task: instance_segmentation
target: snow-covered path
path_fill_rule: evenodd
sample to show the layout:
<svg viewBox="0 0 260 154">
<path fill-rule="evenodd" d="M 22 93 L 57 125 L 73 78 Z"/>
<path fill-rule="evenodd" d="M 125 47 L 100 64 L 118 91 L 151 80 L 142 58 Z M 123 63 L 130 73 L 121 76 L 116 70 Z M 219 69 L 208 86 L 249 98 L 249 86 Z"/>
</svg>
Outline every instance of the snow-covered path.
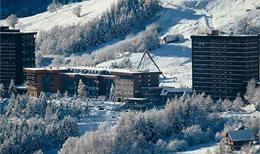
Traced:
<svg viewBox="0 0 260 154">
<path fill-rule="evenodd" d="M 216 147 L 217 149 L 218 144 L 214 142 L 212 142 L 210 143 L 197 145 L 189 148 L 183 152 L 179 152 L 176 154 L 208 154 L 209 150 L 211 152 L 215 151 Z"/>
</svg>

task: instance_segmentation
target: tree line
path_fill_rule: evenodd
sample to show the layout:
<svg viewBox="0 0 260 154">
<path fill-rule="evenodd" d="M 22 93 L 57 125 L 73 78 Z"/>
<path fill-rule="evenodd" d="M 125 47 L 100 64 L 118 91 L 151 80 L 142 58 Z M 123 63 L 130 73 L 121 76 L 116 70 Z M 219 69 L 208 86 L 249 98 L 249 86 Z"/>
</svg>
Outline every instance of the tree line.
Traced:
<svg viewBox="0 0 260 154">
<path fill-rule="evenodd" d="M 73 53 L 86 52 L 90 47 L 94 47 L 100 44 L 113 39 L 122 38 L 131 33 L 135 33 L 139 31 L 144 29 L 147 24 L 152 20 L 161 7 L 158 0 L 153 1 L 149 0 L 119 0 L 118 3 L 112 5 L 110 9 L 106 11 L 99 17 L 97 17 L 91 21 L 83 25 L 79 25 L 79 24 L 67 27 L 63 27 L 57 26 L 48 31 L 42 31 L 38 34 L 36 43 L 37 45 L 37 49 L 41 51 L 45 54 L 63 55 L 67 56 Z"/>
<path fill-rule="evenodd" d="M 246 93 L 243 100 L 239 95 L 233 102 L 227 99 L 214 102 L 211 97 L 204 94 L 183 95 L 182 97 L 169 100 L 163 108 L 148 110 L 143 112 L 133 111 L 124 112 L 116 123 L 116 124 L 112 126 L 106 123 L 102 124 L 96 131 L 88 132 L 83 137 L 70 137 L 63 145 L 59 152 L 60 154 L 89 153 L 97 154 L 101 153 L 105 154 L 112 153 L 170 153 L 184 150 L 191 146 L 212 141 L 219 141 L 223 138 L 222 134 L 228 130 L 235 129 L 239 120 L 231 119 L 231 120 L 222 116 L 224 112 L 244 113 L 243 107 L 248 104 L 259 105 L 260 86 L 256 87 L 255 81 L 253 78 L 248 84 Z M 247 120 L 242 121 L 245 126 L 254 130 L 255 134 L 260 136 L 260 132 L 259 117 L 252 117 L 252 119 L 245 118 Z M 220 148 L 218 148 L 212 153 L 222 153 L 227 152 Z M 260 149 L 252 150 L 259 152 Z"/>
<path fill-rule="evenodd" d="M 86 100 L 86 88 L 82 82 L 79 86 L 78 95 L 69 98 L 67 92 L 63 95 L 58 92 L 55 94 L 47 94 L 42 92 L 38 98 L 33 98 L 26 95 L 19 95 L 12 87 L 14 86 L 9 86 L 8 94 L 6 94 L 4 98 L 0 95 L 0 154 L 18 153 L 23 154 L 32 153 L 39 150 L 48 150 L 52 148 L 60 148 L 69 136 L 78 136 L 78 119 L 83 115 L 85 115 L 89 113 L 88 104 Z M 1 95 L 4 90 L 0 88 Z M 1 84 L 0 87 L 4 88 Z"/>
</svg>

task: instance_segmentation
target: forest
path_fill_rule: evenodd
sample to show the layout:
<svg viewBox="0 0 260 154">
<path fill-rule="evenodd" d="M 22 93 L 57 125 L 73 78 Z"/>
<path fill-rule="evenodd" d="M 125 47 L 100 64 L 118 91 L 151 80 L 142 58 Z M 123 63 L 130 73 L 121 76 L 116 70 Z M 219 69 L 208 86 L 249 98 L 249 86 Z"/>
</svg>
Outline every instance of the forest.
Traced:
<svg viewBox="0 0 260 154">
<path fill-rule="evenodd" d="M 90 48 L 95 47 L 103 43 L 117 39 L 126 37 L 127 35 L 136 33 L 141 31 L 145 29 L 146 25 L 151 22 L 151 21 L 161 8 L 159 1 L 155 0 L 154 1 L 148 0 L 120 0 L 119 2 L 111 6 L 111 8 L 103 13 L 102 15 L 83 25 L 76 25 L 65 27 L 61 27 L 57 26 L 48 31 L 42 31 L 38 34 L 36 42 L 37 50 L 41 51 L 45 55 L 61 55 L 68 56 L 74 53 L 86 53 Z"/>
<path fill-rule="evenodd" d="M 255 105 L 259 111 L 260 87 L 255 87 L 255 80 L 251 80 L 248 84 L 245 96 L 241 97 L 238 95 L 236 99 L 232 101 L 226 99 L 215 102 L 208 96 L 194 92 L 192 96 L 184 94 L 182 97 L 169 100 L 162 106 L 158 106 L 153 109 L 144 111 L 126 110 L 122 110 L 115 124 L 112 124 L 107 121 L 101 123 L 95 131 L 87 131 L 84 136 L 79 136 L 79 130 L 78 120 L 82 117 L 88 117 L 88 113 L 93 109 L 89 105 L 90 98 L 86 96 L 87 87 L 81 84 L 79 85 L 77 93 L 69 97 L 67 93 L 62 94 L 58 92 L 55 94 L 41 93 L 40 98 L 34 98 L 24 95 L 18 95 L 11 84 L 6 98 L 2 98 L 4 91 L 0 90 L 1 94 L 0 103 L 0 153 L 32 153 L 36 151 L 44 151 L 57 148 L 60 154 L 77 153 L 91 153 L 95 154 L 102 153 L 162 153 L 181 151 L 195 145 L 211 142 L 218 142 L 222 146 L 224 132 L 242 125 L 253 130 L 256 134 L 260 135 L 259 121 L 259 117 L 245 118 L 241 120 L 224 117 L 222 113 L 238 113 L 242 114 L 247 112 L 243 108 L 249 104 Z M 253 154 L 259 152 L 259 149 L 254 149 Z M 215 151 L 215 153 L 223 153 L 223 151 Z M 221 147 L 216 150 L 224 150 Z M 112 112 L 119 112 L 115 110 Z"/>
</svg>

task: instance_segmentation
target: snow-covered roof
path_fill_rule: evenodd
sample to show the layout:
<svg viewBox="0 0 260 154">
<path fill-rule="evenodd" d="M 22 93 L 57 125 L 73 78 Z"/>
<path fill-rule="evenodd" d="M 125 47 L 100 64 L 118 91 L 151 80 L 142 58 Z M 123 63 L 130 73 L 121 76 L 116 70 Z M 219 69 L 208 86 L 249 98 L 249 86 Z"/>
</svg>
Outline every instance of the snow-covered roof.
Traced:
<svg viewBox="0 0 260 154">
<path fill-rule="evenodd" d="M 83 66 L 79 66 L 77 67 L 53 67 L 35 68 L 26 68 L 23 70 L 28 71 L 65 71 L 66 74 L 70 73 L 70 75 L 81 74 L 81 75 L 92 74 L 112 75 L 119 73 L 131 74 L 140 73 L 160 73 L 160 74 L 162 73 L 158 71 L 154 71 L 139 69 L 121 69 L 105 67 L 93 67 Z M 87 73 L 92 71 L 93 72 L 94 70 L 94 73 Z M 104 72 L 108 72 L 109 73 L 104 73 Z"/>
<path fill-rule="evenodd" d="M 249 129 L 246 129 L 242 130 L 234 130 L 228 131 L 229 139 L 230 137 L 231 141 L 253 141 L 255 139 L 253 131 Z"/>
<path fill-rule="evenodd" d="M 206 37 L 257 37 L 259 35 L 260 35 L 260 34 L 251 35 L 244 35 L 230 34 L 224 34 L 222 33 L 218 35 L 205 34 L 201 34 L 191 35 L 191 39 L 193 37 L 201 36 Z"/>
<path fill-rule="evenodd" d="M 150 72 L 150 73 L 154 72 L 155 73 L 161 73 L 158 71 L 152 71 L 145 69 L 146 70 L 142 69 L 120 69 L 116 68 L 102 67 L 94 67 L 82 66 L 78 66 L 76 67 L 70 67 L 67 69 L 73 69 L 84 70 L 88 70 L 103 71 L 108 71 L 112 73 L 145 73 Z"/>
<path fill-rule="evenodd" d="M 16 85 L 15 87 L 18 89 L 27 89 L 27 86 L 25 85 Z"/>
<path fill-rule="evenodd" d="M 179 38 L 178 37 L 177 35 L 167 35 L 163 37 L 165 38 L 163 39 L 166 39 L 166 41 L 175 41 Z"/>
<path fill-rule="evenodd" d="M 136 101 L 145 101 L 149 99 L 145 98 L 125 98 L 125 100 Z"/>
<path fill-rule="evenodd" d="M 167 87 L 163 87 L 163 88 L 160 95 L 163 96 L 167 96 L 169 92 L 172 93 L 182 93 L 187 92 L 192 93 L 192 88 L 181 88 Z"/>
<path fill-rule="evenodd" d="M 49 70 L 47 71 L 55 70 L 60 70 L 58 71 L 62 70 L 66 70 L 69 68 L 63 67 L 43 67 L 39 68 L 24 68 L 24 70 L 33 71 Z"/>
<path fill-rule="evenodd" d="M 95 77 L 101 76 L 107 78 L 105 77 L 109 78 L 113 78 L 116 76 L 112 75 L 99 74 L 95 74 L 85 73 L 87 74 L 83 73 L 72 73 L 68 72 L 70 73 L 62 73 L 60 74 L 70 75 L 74 76 L 73 75 L 88 76 Z"/>
</svg>

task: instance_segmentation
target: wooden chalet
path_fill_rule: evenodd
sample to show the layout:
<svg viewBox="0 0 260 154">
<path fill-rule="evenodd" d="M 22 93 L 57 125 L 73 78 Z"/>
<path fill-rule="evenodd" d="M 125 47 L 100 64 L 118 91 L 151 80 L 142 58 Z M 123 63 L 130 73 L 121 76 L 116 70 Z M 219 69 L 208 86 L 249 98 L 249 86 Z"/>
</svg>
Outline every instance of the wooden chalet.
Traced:
<svg viewBox="0 0 260 154">
<path fill-rule="evenodd" d="M 228 131 L 225 135 L 226 143 L 230 146 L 232 150 L 239 149 L 244 145 L 253 144 L 253 143 L 255 140 L 254 132 L 252 130 L 248 129 L 244 129 L 242 130 L 232 130 Z"/>
</svg>

